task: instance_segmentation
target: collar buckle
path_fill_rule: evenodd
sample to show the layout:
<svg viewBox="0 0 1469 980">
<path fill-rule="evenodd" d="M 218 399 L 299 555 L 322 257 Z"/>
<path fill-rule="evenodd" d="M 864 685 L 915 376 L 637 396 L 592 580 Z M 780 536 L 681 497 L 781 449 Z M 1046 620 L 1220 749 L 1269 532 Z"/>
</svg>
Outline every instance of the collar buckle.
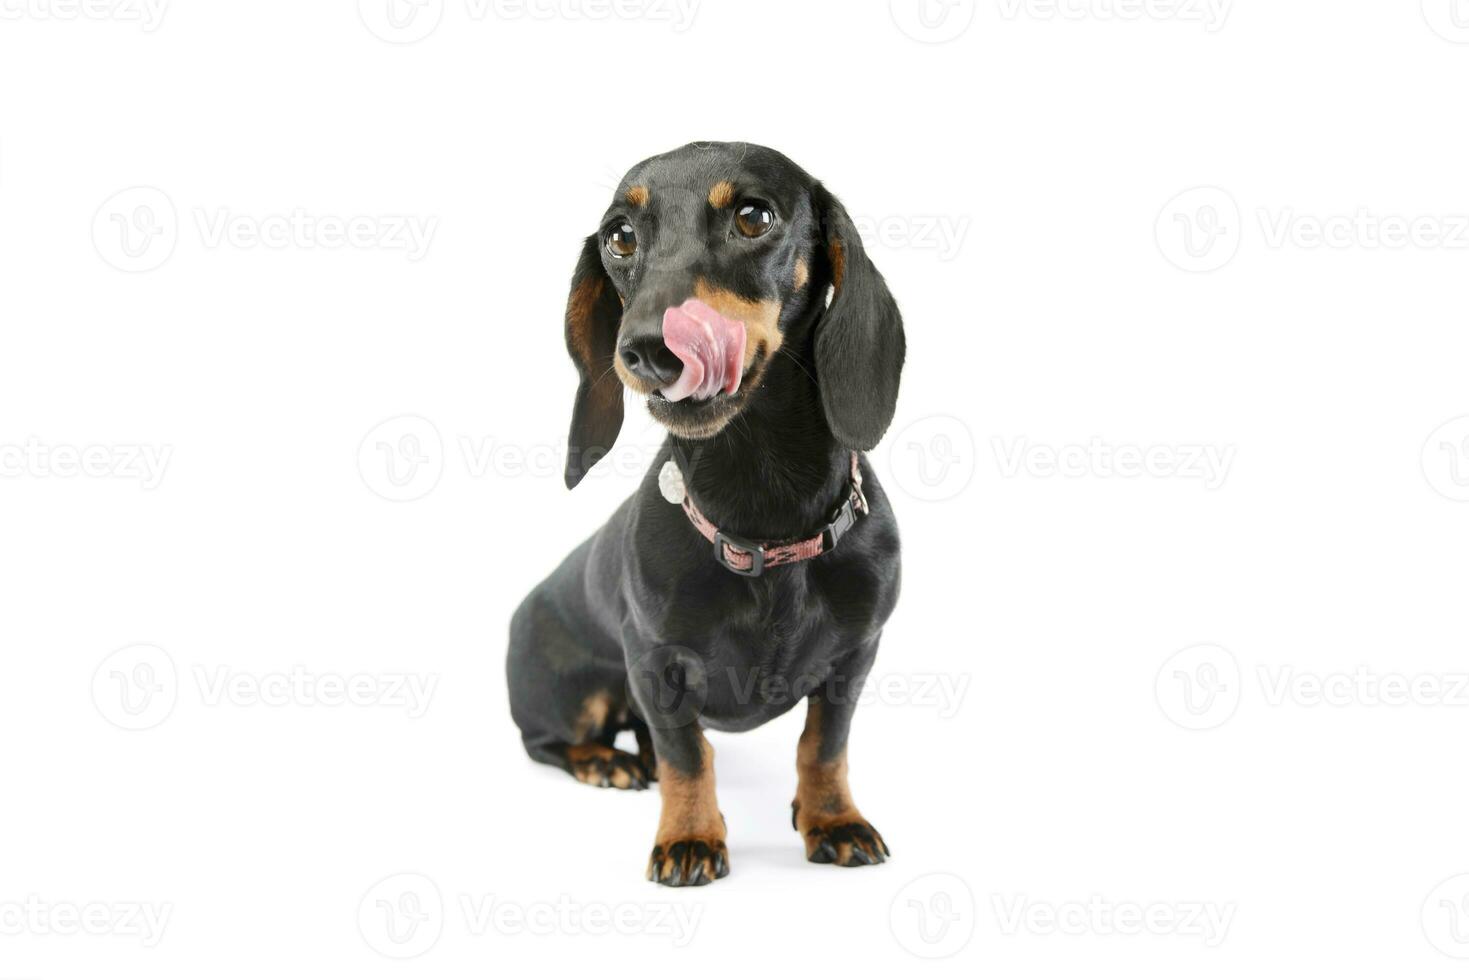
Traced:
<svg viewBox="0 0 1469 980">
<path fill-rule="evenodd" d="M 721 530 L 715 530 L 712 541 L 714 557 L 717 563 L 736 575 L 752 578 L 760 576 L 764 570 L 766 555 L 765 548 L 757 543 Z M 751 561 L 750 568 L 741 568 L 735 565 L 727 553 L 726 546 L 730 550 L 748 555 Z"/>
<path fill-rule="evenodd" d="M 822 531 L 822 553 L 832 551 L 844 535 L 856 522 L 857 515 L 853 500 L 849 498 L 832 514 L 829 522 Z"/>
</svg>

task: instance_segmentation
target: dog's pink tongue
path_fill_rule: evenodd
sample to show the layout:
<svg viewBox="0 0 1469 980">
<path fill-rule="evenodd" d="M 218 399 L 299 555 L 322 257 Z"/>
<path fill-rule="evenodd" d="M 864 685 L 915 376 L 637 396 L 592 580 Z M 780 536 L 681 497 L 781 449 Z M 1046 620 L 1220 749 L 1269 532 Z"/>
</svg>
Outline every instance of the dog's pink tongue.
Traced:
<svg viewBox="0 0 1469 980">
<path fill-rule="evenodd" d="M 689 299 L 682 306 L 666 310 L 663 322 L 663 336 L 666 347 L 684 363 L 681 375 L 674 383 L 662 389 L 663 396 L 673 403 L 689 397 L 704 401 L 720 391 L 732 393 L 738 388 L 742 375 L 746 332 L 744 322 L 727 319 L 699 300 Z"/>
</svg>

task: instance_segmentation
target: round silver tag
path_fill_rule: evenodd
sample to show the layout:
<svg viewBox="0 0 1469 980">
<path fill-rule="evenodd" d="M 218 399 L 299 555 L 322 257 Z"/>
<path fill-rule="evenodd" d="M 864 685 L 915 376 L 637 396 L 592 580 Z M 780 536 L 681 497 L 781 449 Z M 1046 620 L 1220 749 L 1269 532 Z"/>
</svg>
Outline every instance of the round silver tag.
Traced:
<svg viewBox="0 0 1469 980">
<path fill-rule="evenodd" d="M 663 497 L 671 504 L 682 505 L 686 492 L 682 474 L 675 461 L 670 459 L 663 464 L 659 474 L 659 487 Z"/>
</svg>

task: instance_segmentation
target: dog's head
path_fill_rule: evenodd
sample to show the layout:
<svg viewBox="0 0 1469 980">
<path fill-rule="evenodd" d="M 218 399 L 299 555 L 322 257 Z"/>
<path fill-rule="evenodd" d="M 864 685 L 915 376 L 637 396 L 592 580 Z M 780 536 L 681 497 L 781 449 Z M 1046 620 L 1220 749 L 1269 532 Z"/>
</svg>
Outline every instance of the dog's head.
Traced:
<svg viewBox="0 0 1469 980">
<path fill-rule="evenodd" d="M 677 436 L 693 439 L 712 437 L 763 396 L 776 357 L 788 358 L 804 377 L 815 377 L 825 422 L 836 441 L 851 449 L 872 449 L 893 418 L 904 351 L 904 335 L 898 309 L 843 206 L 825 188 L 779 152 L 750 144 L 699 143 L 641 162 L 624 177 L 596 233 L 587 238 L 574 275 L 566 313 L 566 343 L 580 374 L 570 434 L 566 482 L 572 488 L 614 443 L 623 421 L 623 388 L 647 397 L 649 413 Z"/>
</svg>

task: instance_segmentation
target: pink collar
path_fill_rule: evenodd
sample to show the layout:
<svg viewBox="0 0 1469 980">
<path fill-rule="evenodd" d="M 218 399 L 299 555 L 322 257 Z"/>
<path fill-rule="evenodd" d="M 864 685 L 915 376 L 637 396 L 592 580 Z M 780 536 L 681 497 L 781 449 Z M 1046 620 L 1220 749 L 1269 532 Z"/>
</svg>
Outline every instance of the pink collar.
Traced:
<svg viewBox="0 0 1469 980">
<path fill-rule="evenodd" d="M 785 542 L 765 543 L 751 541 L 718 529 L 696 506 L 687 492 L 683 492 L 681 504 L 689 520 L 704 538 L 713 544 L 715 561 L 728 570 L 743 577 L 759 577 L 765 568 L 807 560 L 833 550 L 842 537 L 855 523 L 858 517 L 869 513 L 868 503 L 863 492 L 858 452 L 851 453 L 850 491 L 824 527 L 810 537 Z M 671 459 L 664 468 L 678 465 Z"/>
</svg>

